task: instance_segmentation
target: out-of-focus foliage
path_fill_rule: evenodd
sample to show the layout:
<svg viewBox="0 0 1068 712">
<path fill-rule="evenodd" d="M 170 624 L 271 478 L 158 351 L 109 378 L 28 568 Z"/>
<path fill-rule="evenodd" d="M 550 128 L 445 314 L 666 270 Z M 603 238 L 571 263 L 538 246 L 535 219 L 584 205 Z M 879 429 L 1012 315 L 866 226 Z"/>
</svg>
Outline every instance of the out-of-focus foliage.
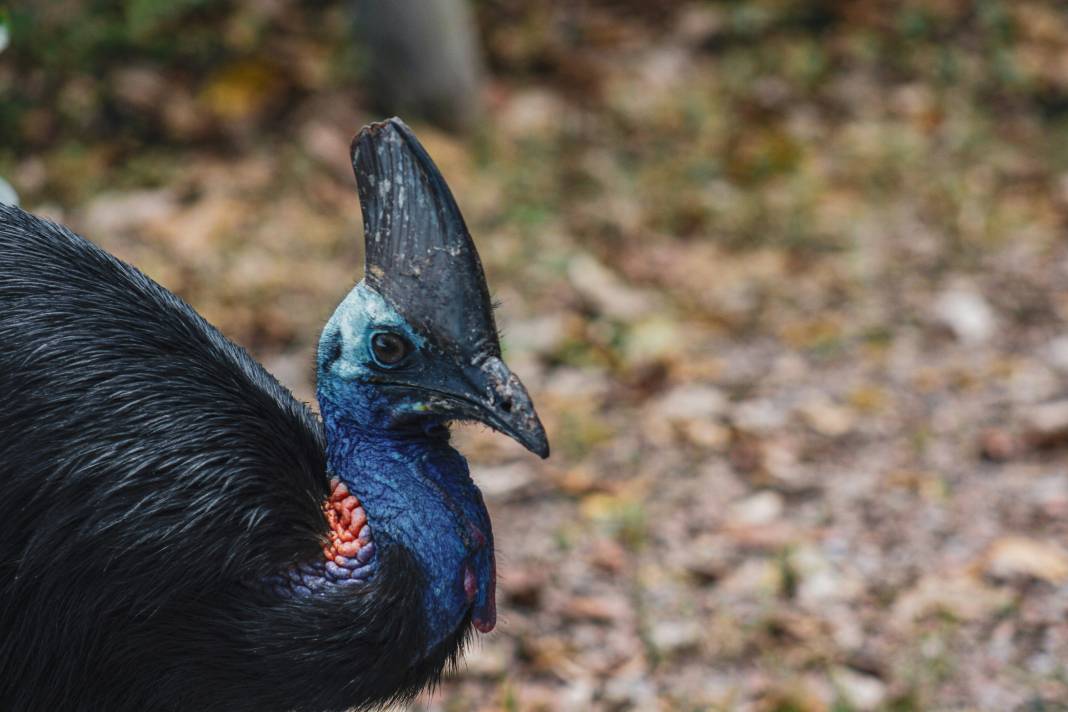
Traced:
<svg viewBox="0 0 1068 712">
<path fill-rule="evenodd" d="M 498 298 L 507 356 L 534 394 L 553 441 L 554 458 L 537 464 L 507 441 L 479 431 L 457 433 L 492 510 L 499 549 L 501 625 L 423 707 L 436 710 L 846 710 L 1058 709 L 1068 697 L 1068 160 L 1068 12 L 1055 0 L 740 0 L 643 2 L 478 0 L 475 5 L 489 68 L 487 123 L 466 140 L 416 126 L 464 208 Z M 343 5 L 279 0 L 88 3 L 45 1 L 11 9 L 12 46 L 0 56 L 0 169 L 31 209 L 62 219 L 183 295 L 229 335 L 251 348 L 305 400 L 312 396 L 312 355 L 320 325 L 359 274 L 358 218 L 347 141 L 372 115 Z"/>
<path fill-rule="evenodd" d="M 96 135 L 140 141 L 192 142 L 216 139 L 225 134 L 246 133 L 250 124 L 263 128 L 278 124 L 288 108 L 310 93 L 341 84 L 352 84 L 359 73 L 359 53 L 348 41 L 351 24 L 339 3 L 316 1 L 302 3 L 183 0 L 47 0 L 16 4 L 9 12 L 13 43 L 4 67 L 5 100 L 0 105 L 0 135 L 18 140 L 5 142 L 5 147 L 23 154 L 54 143 L 57 137 Z"/>
</svg>

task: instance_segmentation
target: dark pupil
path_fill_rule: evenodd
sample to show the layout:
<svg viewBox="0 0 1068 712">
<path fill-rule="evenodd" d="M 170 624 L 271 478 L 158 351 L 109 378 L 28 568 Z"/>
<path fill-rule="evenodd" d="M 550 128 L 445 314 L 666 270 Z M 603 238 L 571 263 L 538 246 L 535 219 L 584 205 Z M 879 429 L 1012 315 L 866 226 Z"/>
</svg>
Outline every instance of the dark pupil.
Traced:
<svg viewBox="0 0 1068 712">
<path fill-rule="evenodd" d="M 386 333 L 381 333 L 373 336 L 372 341 L 372 345 L 375 356 L 382 364 L 391 365 L 398 363 L 407 353 L 407 344 L 402 338 L 394 334 Z"/>
</svg>

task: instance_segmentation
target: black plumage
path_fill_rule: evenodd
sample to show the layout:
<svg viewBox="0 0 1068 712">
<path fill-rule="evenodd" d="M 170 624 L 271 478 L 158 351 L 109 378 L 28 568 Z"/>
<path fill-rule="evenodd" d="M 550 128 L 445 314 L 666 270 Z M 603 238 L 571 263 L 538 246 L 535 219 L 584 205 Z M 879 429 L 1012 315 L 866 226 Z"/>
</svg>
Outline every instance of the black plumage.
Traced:
<svg viewBox="0 0 1068 712">
<path fill-rule="evenodd" d="M 309 598 L 272 598 L 261 584 L 281 566 L 308 560 L 320 551 L 326 528 L 321 507 L 328 487 L 322 427 L 316 418 L 242 349 L 230 342 L 175 295 L 70 231 L 12 207 L 0 206 L 0 601 L 0 708 L 7 710 L 323 710 L 367 706 L 411 694 L 436 677 L 468 633 L 467 623 L 427 655 L 418 655 L 427 637 L 419 616 L 402 614 L 418 608 L 423 575 L 403 546 L 381 548 L 378 572 L 357 596 L 351 588 Z"/>
</svg>

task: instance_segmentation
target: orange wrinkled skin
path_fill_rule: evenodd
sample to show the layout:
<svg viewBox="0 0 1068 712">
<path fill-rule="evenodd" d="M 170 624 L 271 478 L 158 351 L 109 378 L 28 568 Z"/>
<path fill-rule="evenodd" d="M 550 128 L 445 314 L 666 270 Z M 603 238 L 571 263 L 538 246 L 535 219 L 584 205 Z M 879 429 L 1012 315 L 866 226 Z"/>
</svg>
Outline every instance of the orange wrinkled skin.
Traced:
<svg viewBox="0 0 1068 712">
<path fill-rule="evenodd" d="M 362 547 L 368 543 L 369 538 L 359 539 L 360 533 L 367 523 L 366 515 L 357 497 L 351 494 L 346 485 L 337 478 L 332 478 L 331 483 L 331 492 L 323 508 L 330 529 L 328 542 L 323 549 L 326 558 L 340 565 L 344 565 L 346 559 L 354 558 Z"/>
</svg>

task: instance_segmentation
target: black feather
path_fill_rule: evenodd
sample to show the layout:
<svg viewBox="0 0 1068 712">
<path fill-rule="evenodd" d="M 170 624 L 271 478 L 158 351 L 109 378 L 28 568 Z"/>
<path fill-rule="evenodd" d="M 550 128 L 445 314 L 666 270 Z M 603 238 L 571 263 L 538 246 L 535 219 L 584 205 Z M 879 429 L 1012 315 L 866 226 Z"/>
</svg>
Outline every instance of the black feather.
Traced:
<svg viewBox="0 0 1068 712">
<path fill-rule="evenodd" d="M 399 546 L 383 547 L 376 574 L 365 587 L 330 591 L 325 596 L 279 598 L 268 594 L 260 582 L 288 566 L 318 556 L 327 527 L 320 507 L 329 490 L 323 435 L 319 421 L 241 348 L 230 342 L 175 295 L 70 231 L 15 208 L 0 205 L 0 560 L 0 710 L 334 710 L 369 707 L 413 694 L 436 677 L 466 639 L 467 625 L 427 656 L 421 604 L 424 579 L 410 552 Z"/>
</svg>

